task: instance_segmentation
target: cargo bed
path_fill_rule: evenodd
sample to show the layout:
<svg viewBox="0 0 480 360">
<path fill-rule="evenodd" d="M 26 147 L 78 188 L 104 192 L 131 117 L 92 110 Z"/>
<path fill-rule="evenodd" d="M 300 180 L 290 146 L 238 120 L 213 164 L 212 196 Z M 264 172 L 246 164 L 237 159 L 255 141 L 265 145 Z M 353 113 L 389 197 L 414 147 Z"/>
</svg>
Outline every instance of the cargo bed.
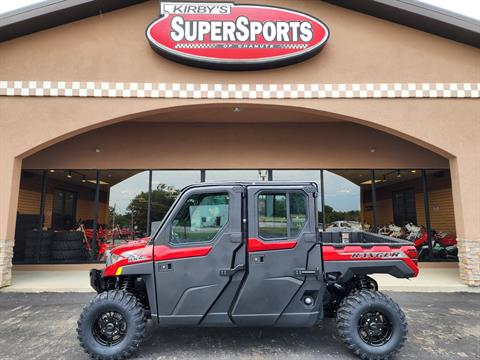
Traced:
<svg viewBox="0 0 480 360">
<path fill-rule="evenodd" d="M 324 245 L 328 245 L 341 247 L 347 245 L 356 245 L 368 247 L 369 246 L 384 244 L 390 246 L 395 246 L 412 245 L 412 243 L 406 240 L 400 239 L 379 234 L 370 232 L 363 231 L 341 232 L 343 231 L 333 232 L 325 231 L 319 233 L 320 239 Z"/>
<path fill-rule="evenodd" d="M 418 275 L 417 254 L 414 244 L 408 241 L 365 231 L 355 231 L 353 232 L 320 232 L 319 235 L 322 245 L 322 257 L 324 264 L 324 269 L 327 276 L 338 282 L 345 282 L 355 276 L 379 273 L 389 274 L 398 278 L 410 278 Z"/>
</svg>

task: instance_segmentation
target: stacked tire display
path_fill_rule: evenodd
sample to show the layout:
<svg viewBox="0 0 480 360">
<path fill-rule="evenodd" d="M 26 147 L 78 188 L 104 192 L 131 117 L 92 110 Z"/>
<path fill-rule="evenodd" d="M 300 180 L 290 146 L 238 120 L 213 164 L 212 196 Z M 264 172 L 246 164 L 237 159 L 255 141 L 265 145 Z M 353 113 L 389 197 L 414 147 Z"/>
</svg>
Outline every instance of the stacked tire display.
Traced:
<svg viewBox="0 0 480 360">
<path fill-rule="evenodd" d="M 83 241 L 83 233 L 79 231 L 67 231 L 65 232 L 56 232 L 51 245 L 51 251 L 50 258 L 52 262 L 66 262 L 77 261 L 85 258 L 84 246 Z"/>
<path fill-rule="evenodd" d="M 22 260 L 27 263 L 36 263 L 37 261 L 41 263 L 50 262 L 73 262 L 85 259 L 86 255 L 84 250 L 83 237 L 83 233 L 79 231 L 64 231 L 60 232 L 48 231 L 42 231 L 40 235 L 38 230 L 29 230 L 23 232 L 24 248 L 23 252 L 24 256 Z"/>
<path fill-rule="evenodd" d="M 40 235 L 38 230 L 30 230 L 25 232 L 25 252 L 24 258 L 25 262 L 36 262 L 36 257 L 37 251 L 39 251 L 38 258 L 38 262 L 46 262 L 50 261 L 50 255 L 54 231 L 42 231 Z"/>
<path fill-rule="evenodd" d="M 37 229 L 39 224 L 39 219 L 38 215 L 32 215 L 18 214 L 17 217 L 15 235 L 14 255 L 13 260 L 16 262 L 21 261 L 25 261 L 25 251 L 27 243 L 26 240 L 27 235 L 26 233 Z M 27 237 L 32 238 L 32 234 Z"/>
</svg>

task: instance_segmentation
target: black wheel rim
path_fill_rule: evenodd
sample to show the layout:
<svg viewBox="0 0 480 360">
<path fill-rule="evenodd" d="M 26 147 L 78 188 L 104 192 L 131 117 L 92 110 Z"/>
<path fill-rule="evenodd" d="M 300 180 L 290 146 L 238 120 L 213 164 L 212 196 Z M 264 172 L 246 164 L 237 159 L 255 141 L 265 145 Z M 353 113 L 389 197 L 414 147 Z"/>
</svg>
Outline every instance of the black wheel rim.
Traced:
<svg viewBox="0 0 480 360">
<path fill-rule="evenodd" d="M 359 320 L 358 327 L 358 332 L 362 340 L 369 345 L 374 346 L 381 346 L 385 344 L 389 341 L 392 336 L 393 330 L 393 326 L 391 322 L 387 316 L 383 313 L 379 311 L 370 311 L 362 314 Z"/>
<path fill-rule="evenodd" d="M 107 347 L 114 346 L 120 343 L 125 337 L 127 333 L 127 324 L 125 319 L 123 315 L 118 312 L 114 311 L 108 311 L 110 312 L 105 312 L 99 315 L 93 325 L 93 335 L 96 341 L 100 344 Z"/>
</svg>

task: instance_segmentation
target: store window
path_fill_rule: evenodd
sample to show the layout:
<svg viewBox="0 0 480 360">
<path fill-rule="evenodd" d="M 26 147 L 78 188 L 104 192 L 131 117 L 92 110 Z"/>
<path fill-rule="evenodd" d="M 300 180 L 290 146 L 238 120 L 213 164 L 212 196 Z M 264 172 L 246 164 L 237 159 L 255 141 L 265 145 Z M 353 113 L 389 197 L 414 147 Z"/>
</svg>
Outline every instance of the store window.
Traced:
<svg viewBox="0 0 480 360">
<path fill-rule="evenodd" d="M 320 170 L 273 170 L 273 181 L 293 181 L 312 182 L 316 184 L 319 192 L 320 192 Z M 320 194 L 317 197 L 317 210 L 318 208 L 321 215 L 321 199 Z M 319 227 L 322 228 L 321 220 L 321 216 L 318 217 L 319 223 Z"/>
<path fill-rule="evenodd" d="M 404 226 L 409 223 L 417 224 L 416 206 L 415 199 L 415 191 L 414 187 L 409 189 L 399 191 L 392 192 L 393 210 L 394 224 L 400 226 Z"/>
<path fill-rule="evenodd" d="M 96 261 L 102 261 L 102 256 L 98 250 L 102 242 L 110 241 L 105 226 L 108 221 L 108 191 L 113 179 L 109 177 L 107 172 L 100 173 L 98 206 L 96 206 L 96 170 L 66 169 L 50 169 L 45 171 L 33 170 L 23 170 L 19 194 L 19 206 L 18 210 L 14 261 L 26 263 L 76 263 Z M 96 213 L 97 219 L 97 242 L 93 242 L 93 225 Z"/>
<path fill-rule="evenodd" d="M 173 170 L 160 170 L 152 172 L 152 177 L 151 211 L 151 233 L 158 227 L 182 189 L 187 186 L 200 182 L 200 171 L 181 170 L 177 171 Z"/>
<path fill-rule="evenodd" d="M 227 193 L 212 193 L 208 194 L 195 194 L 188 198 L 176 215 L 172 223 L 170 237 L 170 243 L 175 244 L 183 244 L 212 241 L 228 221 L 229 211 L 229 197 Z"/>
<path fill-rule="evenodd" d="M 147 235 L 148 190 L 148 171 L 122 170 L 102 171 L 107 178 L 110 186 L 109 200 L 108 204 L 109 214 L 108 235 L 113 244 L 117 244 L 134 239 L 143 237 Z"/>
<path fill-rule="evenodd" d="M 292 192 L 290 193 L 264 193 L 259 195 L 258 200 L 258 230 L 259 236 L 265 239 L 277 239 L 294 238 L 298 236 L 305 225 L 307 217 L 307 207 L 305 195 L 299 192 Z"/>
<path fill-rule="evenodd" d="M 76 213 L 77 193 L 58 189 L 55 189 L 53 198 L 52 219 L 52 226 L 53 230 L 71 230 L 75 226 L 76 222 Z"/>
<path fill-rule="evenodd" d="M 319 219 L 325 218 L 325 227 L 327 231 L 357 231 L 363 229 L 370 229 L 373 221 L 371 208 L 367 208 L 365 213 L 362 214 L 360 207 L 361 192 L 370 189 L 372 181 L 370 170 L 363 170 L 336 170 L 324 171 L 325 205 L 325 214 L 320 212 Z"/>
</svg>

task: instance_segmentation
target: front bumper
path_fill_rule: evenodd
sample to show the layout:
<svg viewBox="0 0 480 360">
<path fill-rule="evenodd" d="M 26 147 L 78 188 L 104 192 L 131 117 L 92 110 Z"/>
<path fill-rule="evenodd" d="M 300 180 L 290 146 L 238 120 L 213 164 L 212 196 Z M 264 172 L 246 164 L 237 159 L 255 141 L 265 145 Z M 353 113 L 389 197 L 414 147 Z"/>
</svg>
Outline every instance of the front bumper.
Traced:
<svg viewBox="0 0 480 360">
<path fill-rule="evenodd" d="M 105 289 L 105 283 L 103 279 L 103 270 L 91 269 L 89 274 L 91 287 L 98 293 L 103 292 Z"/>
</svg>

